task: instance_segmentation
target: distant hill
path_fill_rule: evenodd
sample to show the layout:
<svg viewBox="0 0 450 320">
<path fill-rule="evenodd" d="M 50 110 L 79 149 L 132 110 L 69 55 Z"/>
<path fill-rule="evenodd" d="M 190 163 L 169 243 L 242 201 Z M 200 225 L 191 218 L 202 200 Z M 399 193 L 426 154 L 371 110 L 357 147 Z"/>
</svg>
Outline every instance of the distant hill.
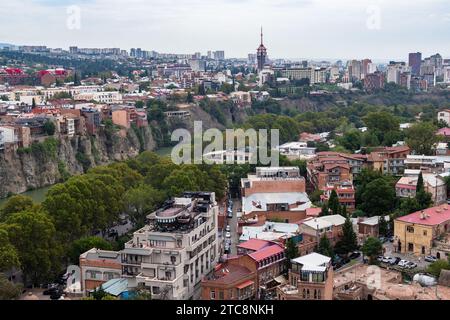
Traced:
<svg viewBox="0 0 450 320">
<path fill-rule="evenodd" d="M 3 49 L 5 47 L 14 47 L 14 45 L 6 43 L 0 43 L 0 49 Z"/>
</svg>

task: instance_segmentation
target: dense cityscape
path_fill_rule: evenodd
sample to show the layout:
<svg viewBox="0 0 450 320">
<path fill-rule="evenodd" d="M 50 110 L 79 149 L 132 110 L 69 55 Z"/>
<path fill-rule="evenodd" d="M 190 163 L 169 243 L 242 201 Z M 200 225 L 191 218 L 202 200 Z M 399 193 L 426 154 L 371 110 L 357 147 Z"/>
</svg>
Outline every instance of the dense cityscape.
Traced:
<svg viewBox="0 0 450 320">
<path fill-rule="evenodd" d="M 224 48 L 189 54 L 161 53 L 140 48 L 52 48 L 42 45 L 0 44 L 0 300 L 260 300 L 450 300 L 450 57 L 446 51 L 427 56 L 412 48 L 401 60 L 381 62 L 373 58 L 330 60 L 273 58 L 263 27 L 244 58 L 229 58 Z M 209 150 L 202 155 L 205 162 L 173 163 L 173 148 L 181 142 L 190 147 L 190 142 L 173 139 L 173 132 L 182 128 L 195 135 L 194 123 L 202 122 L 203 130 L 217 129 L 225 135 L 226 129 L 271 130 L 279 133 L 279 142 L 269 142 L 270 152 L 280 158 L 276 166 L 251 161 L 259 152 L 245 140 L 244 146 Z"/>
</svg>

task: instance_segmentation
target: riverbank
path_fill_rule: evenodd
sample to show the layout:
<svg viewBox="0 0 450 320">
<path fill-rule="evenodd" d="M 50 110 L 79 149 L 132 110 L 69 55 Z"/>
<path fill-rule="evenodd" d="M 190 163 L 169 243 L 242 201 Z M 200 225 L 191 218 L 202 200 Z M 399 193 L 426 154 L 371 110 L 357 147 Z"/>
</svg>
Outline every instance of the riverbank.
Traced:
<svg viewBox="0 0 450 320">
<path fill-rule="evenodd" d="M 48 186 L 46 187 L 40 188 L 23 193 L 20 195 L 28 196 L 32 198 L 34 202 L 39 203 L 43 202 L 45 199 L 45 198 L 47 191 L 53 186 Z M 3 198 L 5 199 L 0 199 L 0 207 L 2 207 L 4 203 L 9 199 L 7 198 Z"/>
</svg>

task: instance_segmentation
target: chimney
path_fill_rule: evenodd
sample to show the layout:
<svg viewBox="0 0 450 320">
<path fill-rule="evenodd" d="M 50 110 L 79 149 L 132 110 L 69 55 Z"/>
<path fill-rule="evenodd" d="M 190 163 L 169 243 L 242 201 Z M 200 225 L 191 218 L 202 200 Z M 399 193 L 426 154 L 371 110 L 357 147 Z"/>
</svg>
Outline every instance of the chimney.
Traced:
<svg viewBox="0 0 450 320">
<path fill-rule="evenodd" d="M 420 215 L 420 219 L 423 220 L 427 219 L 426 218 L 424 211 L 422 210 Z"/>
</svg>

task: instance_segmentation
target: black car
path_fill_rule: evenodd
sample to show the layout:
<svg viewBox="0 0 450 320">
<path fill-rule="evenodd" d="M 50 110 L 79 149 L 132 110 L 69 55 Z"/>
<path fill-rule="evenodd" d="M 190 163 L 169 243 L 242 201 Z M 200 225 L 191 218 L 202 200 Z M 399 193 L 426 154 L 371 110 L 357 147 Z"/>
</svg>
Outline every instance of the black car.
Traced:
<svg viewBox="0 0 450 320">
<path fill-rule="evenodd" d="M 52 287 L 48 289 L 43 292 L 43 295 L 49 295 L 58 294 L 60 293 L 60 289 L 57 287 Z"/>
<path fill-rule="evenodd" d="M 355 251 L 351 253 L 349 257 L 351 260 L 359 258 L 361 255 L 361 253 L 357 251 Z"/>
<path fill-rule="evenodd" d="M 50 298 L 52 300 L 59 300 L 61 298 L 62 294 L 61 292 L 56 292 L 52 294 L 51 293 Z"/>
</svg>

